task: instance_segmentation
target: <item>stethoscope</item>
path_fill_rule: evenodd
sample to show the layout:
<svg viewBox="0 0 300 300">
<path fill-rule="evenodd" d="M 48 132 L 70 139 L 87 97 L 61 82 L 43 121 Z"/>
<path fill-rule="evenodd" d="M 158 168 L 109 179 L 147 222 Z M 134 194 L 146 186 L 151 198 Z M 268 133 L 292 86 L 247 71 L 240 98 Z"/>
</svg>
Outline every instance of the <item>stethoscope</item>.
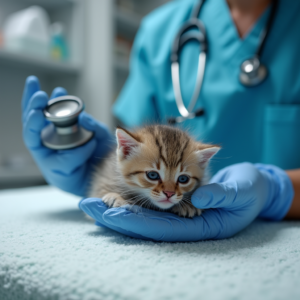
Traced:
<svg viewBox="0 0 300 300">
<path fill-rule="evenodd" d="M 176 104 L 181 116 L 167 119 L 170 124 L 180 123 L 186 120 L 204 115 L 204 109 L 200 108 L 194 111 L 194 109 L 200 94 L 205 71 L 206 57 L 208 48 L 205 28 L 202 22 L 198 17 L 203 4 L 205 0 L 201 0 L 194 8 L 190 19 L 184 23 L 176 36 L 172 47 L 171 56 L 171 72 Z M 83 111 L 84 107 L 82 100 L 77 97 L 69 95 L 55 98 L 49 101 L 47 106 L 44 110 L 44 116 L 50 123 L 42 130 L 41 137 L 43 145 L 51 149 L 58 150 L 63 150 L 70 149 L 81 146 L 88 142 L 93 136 L 93 132 L 86 130 L 78 125 L 78 116 Z M 183 103 L 180 85 L 179 66 L 179 57 L 180 51 L 185 44 L 193 40 L 197 41 L 200 46 L 196 83 L 194 91 L 188 109 Z M 278 0 L 273 0 L 272 10 L 266 26 L 262 32 L 259 46 L 254 56 L 246 60 L 241 64 L 239 80 L 242 84 L 249 87 L 260 84 L 267 77 L 267 68 L 259 61 L 268 35 L 272 25 L 278 4 Z M 190 31 L 190 29 L 197 29 L 197 31 Z"/>
<path fill-rule="evenodd" d="M 198 19 L 202 7 L 205 0 L 200 0 L 192 12 L 190 19 L 184 23 L 178 32 L 174 40 L 171 51 L 171 71 L 172 83 L 177 107 L 181 116 L 168 118 L 168 123 L 173 124 L 180 123 L 186 120 L 201 116 L 204 114 L 204 109 L 200 108 L 194 111 L 195 106 L 199 97 L 201 90 L 204 76 L 208 46 L 205 27 L 202 21 Z M 262 64 L 260 60 L 266 41 L 274 20 L 278 5 L 278 0 L 273 0 L 273 4 L 271 10 L 266 26 L 262 31 L 260 41 L 256 52 L 252 58 L 247 59 L 241 64 L 240 69 L 239 79 L 242 84 L 247 87 L 257 86 L 264 81 L 268 74 L 266 66 Z M 179 57 L 180 51 L 185 44 L 191 41 L 195 41 L 199 43 L 200 49 L 199 54 L 195 88 L 190 102 L 188 108 L 184 104 L 181 91 L 179 69 Z"/>
</svg>

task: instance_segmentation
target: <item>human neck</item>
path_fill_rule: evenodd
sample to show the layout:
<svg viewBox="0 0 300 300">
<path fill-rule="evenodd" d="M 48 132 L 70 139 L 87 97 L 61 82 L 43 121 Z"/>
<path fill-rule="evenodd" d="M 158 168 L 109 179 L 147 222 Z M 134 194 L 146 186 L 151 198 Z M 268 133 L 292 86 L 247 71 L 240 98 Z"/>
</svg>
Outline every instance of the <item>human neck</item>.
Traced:
<svg viewBox="0 0 300 300">
<path fill-rule="evenodd" d="M 226 0 L 230 10 L 232 18 L 235 24 L 240 37 L 242 38 L 246 35 L 257 20 L 265 10 L 272 1 L 273 0 Z"/>
</svg>

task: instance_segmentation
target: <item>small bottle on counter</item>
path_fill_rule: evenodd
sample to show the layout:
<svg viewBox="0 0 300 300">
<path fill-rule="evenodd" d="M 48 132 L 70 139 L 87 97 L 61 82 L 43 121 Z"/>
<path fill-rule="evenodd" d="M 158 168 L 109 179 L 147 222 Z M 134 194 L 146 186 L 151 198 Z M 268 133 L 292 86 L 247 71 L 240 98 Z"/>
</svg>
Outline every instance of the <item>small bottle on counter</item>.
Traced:
<svg viewBox="0 0 300 300">
<path fill-rule="evenodd" d="M 64 26 L 63 24 L 59 22 L 54 22 L 56 23 L 51 24 L 50 29 L 51 35 L 50 54 L 53 59 L 62 61 L 64 60 L 68 60 L 69 56 L 68 46 L 64 35 Z"/>
</svg>

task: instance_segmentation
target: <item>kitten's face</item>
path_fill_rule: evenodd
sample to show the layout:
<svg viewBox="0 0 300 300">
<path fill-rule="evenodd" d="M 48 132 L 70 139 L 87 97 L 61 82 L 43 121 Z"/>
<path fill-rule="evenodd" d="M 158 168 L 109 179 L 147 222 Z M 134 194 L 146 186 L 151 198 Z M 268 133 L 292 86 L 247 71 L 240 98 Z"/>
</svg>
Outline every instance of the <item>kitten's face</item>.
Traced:
<svg viewBox="0 0 300 300">
<path fill-rule="evenodd" d="M 153 205 L 161 209 L 168 209 L 184 200 L 184 196 L 192 192 L 201 185 L 201 181 L 204 175 L 204 172 L 209 160 L 219 149 L 219 147 L 197 143 L 184 132 L 171 127 L 157 125 L 144 128 L 138 132 L 132 133 L 119 128 L 116 133 L 118 144 L 117 155 L 120 168 L 127 184 L 145 199 L 146 198 Z M 142 206 L 146 207 L 150 203 L 146 201 Z"/>
</svg>

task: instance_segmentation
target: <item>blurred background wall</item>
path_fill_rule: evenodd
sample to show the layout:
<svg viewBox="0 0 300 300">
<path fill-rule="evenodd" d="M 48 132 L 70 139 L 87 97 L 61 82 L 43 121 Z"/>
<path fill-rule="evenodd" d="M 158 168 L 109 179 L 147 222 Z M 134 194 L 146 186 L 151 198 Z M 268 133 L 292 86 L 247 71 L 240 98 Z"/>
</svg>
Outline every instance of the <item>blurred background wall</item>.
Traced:
<svg viewBox="0 0 300 300">
<path fill-rule="evenodd" d="M 40 80 L 42 89 L 51 94 L 52 89 L 57 86 L 64 86 L 70 95 L 77 95 L 85 101 L 86 111 L 113 129 L 115 125 L 115 121 L 111 113 L 111 107 L 123 85 L 128 75 L 128 65 L 131 46 L 142 17 L 158 6 L 164 4 L 168 0 L 15 0 L 0 0 L 0 189 L 46 184 L 43 178 L 23 143 L 22 136 L 21 111 L 21 98 L 25 80 L 28 75 L 36 75 Z"/>
</svg>

